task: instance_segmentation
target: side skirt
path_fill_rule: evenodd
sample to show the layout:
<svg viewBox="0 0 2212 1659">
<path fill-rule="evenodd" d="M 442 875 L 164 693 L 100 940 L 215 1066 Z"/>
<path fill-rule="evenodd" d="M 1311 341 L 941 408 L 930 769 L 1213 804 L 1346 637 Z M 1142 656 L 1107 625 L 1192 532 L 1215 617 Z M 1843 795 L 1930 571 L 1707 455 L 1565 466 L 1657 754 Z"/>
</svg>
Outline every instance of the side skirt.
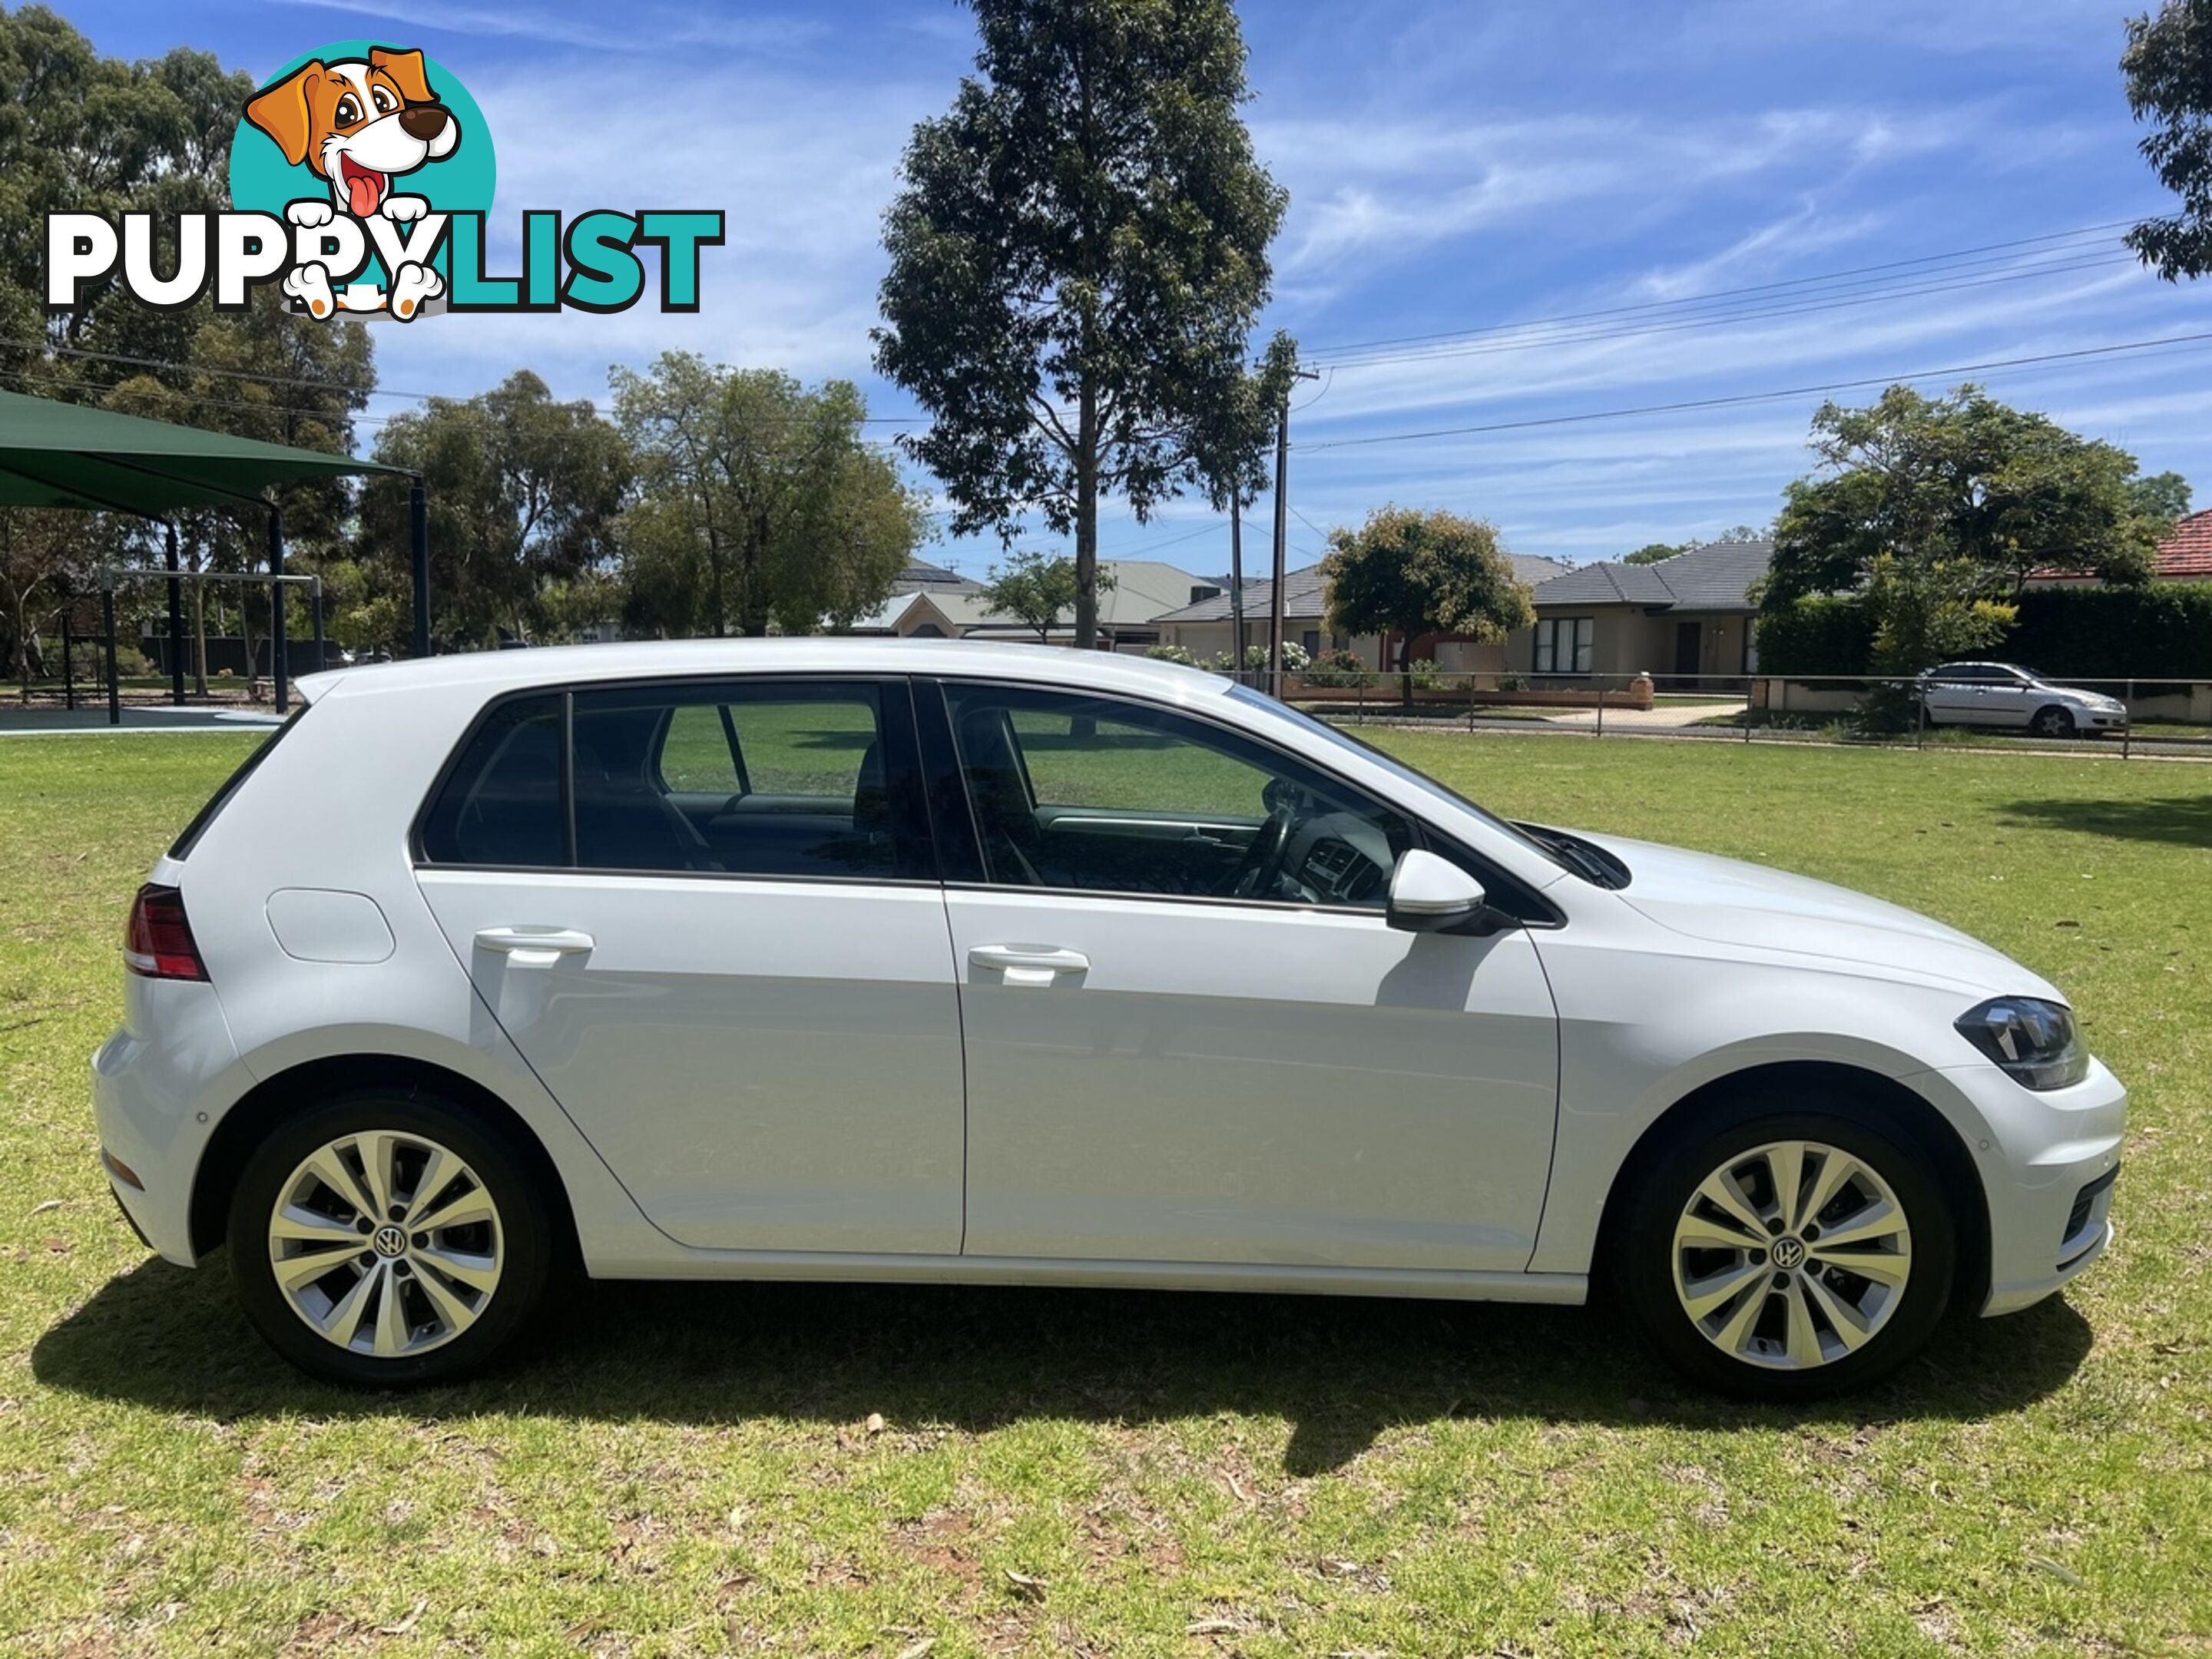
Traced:
<svg viewBox="0 0 2212 1659">
<path fill-rule="evenodd" d="M 690 1249 L 647 1261 L 595 1261 L 589 1265 L 592 1277 L 608 1279 L 710 1279 L 1088 1286 L 1503 1301 L 1577 1306 L 1588 1299 L 1587 1274 L 1409 1270 L 1133 1261 L 1087 1261 L 946 1255 L 910 1255 Z"/>
</svg>

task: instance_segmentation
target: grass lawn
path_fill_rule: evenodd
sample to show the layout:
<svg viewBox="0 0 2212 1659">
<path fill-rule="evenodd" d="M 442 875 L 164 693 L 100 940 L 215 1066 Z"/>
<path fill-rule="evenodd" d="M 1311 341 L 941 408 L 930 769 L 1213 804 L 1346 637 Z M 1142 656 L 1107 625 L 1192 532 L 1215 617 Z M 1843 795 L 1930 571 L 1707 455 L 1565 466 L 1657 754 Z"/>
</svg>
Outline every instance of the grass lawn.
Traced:
<svg viewBox="0 0 2212 1659">
<path fill-rule="evenodd" d="M 872 1654 L 1601 1654 L 2203 1653 L 2212 1645 L 2212 772 L 2185 763 L 1372 732 L 1365 734 L 1507 812 L 1669 840 L 1827 877 L 1923 908 L 1990 939 L 2069 989 L 2093 1042 L 2136 1091 L 2115 1250 L 2065 1299 L 1966 1331 L 1876 1394 L 1822 1409 L 1744 1408 L 1697 1394 L 1582 1310 L 1102 1292 L 720 1285 L 586 1289 L 529 1364 L 474 1386 L 398 1398 L 351 1395 L 300 1380 L 244 1328 L 221 1271 L 185 1273 L 149 1260 L 120 1224 L 95 1170 L 84 1061 L 114 1019 L 123 907 L 147 865 L 247 745 L 227 737 L 71 737 L 0 742 L 0 1651 L 57 1653 Z"/>
</svg>

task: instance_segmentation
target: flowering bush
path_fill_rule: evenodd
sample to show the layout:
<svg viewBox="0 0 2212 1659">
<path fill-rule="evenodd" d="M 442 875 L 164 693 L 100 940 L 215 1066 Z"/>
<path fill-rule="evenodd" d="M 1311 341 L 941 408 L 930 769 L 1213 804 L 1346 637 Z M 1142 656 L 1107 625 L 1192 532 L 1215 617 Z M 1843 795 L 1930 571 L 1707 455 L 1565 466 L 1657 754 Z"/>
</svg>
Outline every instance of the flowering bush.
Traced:
<svg viewBox="0 0 2212 1659">
<path fill-rule="evenodd" d="M 1362 684 L 1369 672 L 1367 666 L 1356 653 L 1347 649 L 1332 649 L 1322 653 L 1305 671 L 1308 682 L 1320 687 L 1350 687 Z"/>
<path fill-rule="evenodd" d="M 1145 653 L 1148 658 L 1188 666 L 1198 666 L 1197 659 L 1191 652 L 1181 646 L 1163 644 L 1150 647 Z"/>
</svg>

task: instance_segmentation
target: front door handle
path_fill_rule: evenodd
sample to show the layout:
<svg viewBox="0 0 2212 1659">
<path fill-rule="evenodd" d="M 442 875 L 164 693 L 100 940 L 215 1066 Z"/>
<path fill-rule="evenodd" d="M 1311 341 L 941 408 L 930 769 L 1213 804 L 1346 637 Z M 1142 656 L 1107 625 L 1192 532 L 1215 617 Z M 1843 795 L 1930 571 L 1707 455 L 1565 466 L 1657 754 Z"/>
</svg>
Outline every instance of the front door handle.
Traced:
<svg viewBox="0 0 2212 1659">
<path fill-rule="evenodd" d="M 1002 972 L 1007 987 L 1048 987 L 1057 977 L 1085 974 L 1090 965 L 1087 957 L 1073 950 L 1048 946 L 1018 945 L 982 945 L 971 947 L 968 956 L 971 966 Z"/>
<path fill-rule="evenodd" d="M 479 930 L 473 938 L 477 947 L 506 956 L 518 966 L 551 966 L 564 956 L 587 954 L 594 949 L 595 942 L 590 934 L 572 929 L 501 927 Z"/>
</svg>

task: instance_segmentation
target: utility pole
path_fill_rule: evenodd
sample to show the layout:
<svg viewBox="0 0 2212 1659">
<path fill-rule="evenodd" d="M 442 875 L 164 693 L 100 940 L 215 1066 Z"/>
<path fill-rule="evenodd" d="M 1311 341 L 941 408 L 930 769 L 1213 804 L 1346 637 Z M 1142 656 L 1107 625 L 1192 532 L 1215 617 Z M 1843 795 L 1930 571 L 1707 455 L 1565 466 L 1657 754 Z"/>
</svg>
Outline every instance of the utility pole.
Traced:
<svg viewBox="0 0 2212 1659">
<path fill-rule="evenodd" d="M 1273 564 L 1273 570 L 1270 604 L 1270 638 L 1268 664 L 1269 693 L 1280 699 L 1282 689 L 1282 653 L 1285 618 L 1285 590 L 1288 516 L 1287 483 L 1289 388 L 1286 385 L 1279 414 L 1275 466 Z M 1291 380 L 1320 379 L 1318 370 L 1294 370 Z"/>
<path fill-rule="evenodd" d="M 1231 490 L 1231 591 L 1232 622 L 1231 678 L 1237 685 L 1244 683 L 1245 634 L 1241 541 L 1241 492 Z"/>
</svg>

